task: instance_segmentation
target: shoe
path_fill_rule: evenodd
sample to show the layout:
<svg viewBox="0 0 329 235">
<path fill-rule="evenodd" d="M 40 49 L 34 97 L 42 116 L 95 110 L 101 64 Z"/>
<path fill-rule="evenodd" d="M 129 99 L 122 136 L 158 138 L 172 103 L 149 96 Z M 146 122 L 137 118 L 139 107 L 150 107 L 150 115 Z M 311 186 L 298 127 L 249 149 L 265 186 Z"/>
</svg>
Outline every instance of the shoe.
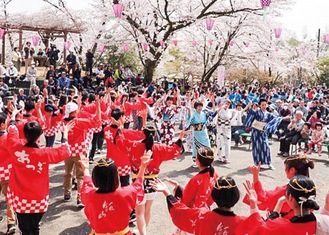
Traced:
<svg viewBox="0 0 329 235">
<path fill-rule="evenodd" d="M 134 214 L 133 212 L 130 216 L 129 224 L 130 223 L 132 223 L 136 221 L 137 219 L 135 212 Z"/>
<path fill-rule="evenodd" d="M 64 201 L 67 202 L 71 200 L 71 195 L 64 195 Z"/>
<path fill-rule="evenodd" d="M 93 164 L 94 160 L 93 158 L 89 158 L 89 164 Z"/>
<path fill-rule="evenodd" d="M 0 215 L 0 222 L 3 222 L 4 221 L 4 217 Z"/>
<path fill-rule="evenodd" d="M 230 161 L 226 159 L 223 159 L 223 163 L 226 164 L 230 164 Z"/>
<path fill-rule="evenodd" d="M 278 156 L 282 156 L 283 154 L 283 152 L 281 152 L 277 153 Z"/>
<path fill-rule="evenodd" d="M 101 154 L 101 150 L 99 148 L 96 153 L 99 154 Z"/>
<path fill-rule="evenodd" d="M 309 155 L 312 154 L 312 151 L 310 150 L 305 153 Z"/>
<path fill-rule="evenodd" d="M 80 208 L 84 208 L 85 207 L 84 204 L 80 201 L 82 200 L 77 200 L 77 207 Z"/>
<path fill-rule="evenodd" d="M 235 147 L 238 147 L 239 145 L 239 143 L 235 143 Z"/>
<path fill-rule="evenodd" d="M 15 224 L 8 224 L 7 226 L 7 230 L 6 235 L 15 234 L 16 232 L 16 228 Z"/>
<path fill-rule="evenodd" d="M 289 155 L 289 153 L 285 153 L 287 152 L 283 153 L 282 157 L 283 156 L 284 157 L 288 157 Z"/>
<path fill-rule="evenodd" d="M 268 165 L 269 169 L 274 170 L 275 170 L 275 167 L 271 164 Z"/>
</svg>

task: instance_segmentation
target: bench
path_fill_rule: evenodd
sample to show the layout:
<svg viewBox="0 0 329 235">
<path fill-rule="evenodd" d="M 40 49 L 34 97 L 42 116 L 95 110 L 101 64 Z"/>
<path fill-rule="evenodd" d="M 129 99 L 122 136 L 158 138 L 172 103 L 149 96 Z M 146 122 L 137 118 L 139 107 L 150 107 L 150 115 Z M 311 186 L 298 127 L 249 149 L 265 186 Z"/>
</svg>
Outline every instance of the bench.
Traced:
<svg viewBox="0 0 329 235">
<path fill-rule="evenodd" d="M 242 134 L 241 132 L 240 137 L 244 137 L 248 139 L 249 137 L 249 143 L 248 150 L 251 150 L 251 132 L 248 133 L 246 132 L 243 133 Z"/>
</svg>

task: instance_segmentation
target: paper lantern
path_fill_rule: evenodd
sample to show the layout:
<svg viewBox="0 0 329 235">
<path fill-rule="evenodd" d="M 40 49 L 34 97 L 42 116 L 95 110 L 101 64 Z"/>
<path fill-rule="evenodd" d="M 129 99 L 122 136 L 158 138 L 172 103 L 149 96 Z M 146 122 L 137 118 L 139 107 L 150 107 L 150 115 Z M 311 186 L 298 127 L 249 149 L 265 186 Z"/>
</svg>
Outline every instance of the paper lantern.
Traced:
<svg viewBox="0 0 329 235">
<path fill-rule="evenodd" d="M 275 28 L 274 30 L 275 38 L 279 39 L 281 37 L 282 29 L 280 28 Z"/>
<path fill-rule="evenodd" d="M 1 28 L 0 29 L 0 39 L 2 39 L 5 33 L 5 30 Z"/>
<path fill-rule="evenodd" d="M 105 49 L 105 45 L 104 44 L 100 44 L 98 48 L 99 52 L 103 53 Z"/>
<path fill-rule="evenodd" d="M 161 40 L 159 43 L 161 47 L 164 47 L 165 46 L 165 42 Z"/>
<path fill-rule="evenodd" d="M 235 45 L 234 44 L 234 41 L 230 41 L 229 44 L 231 46 Z"/>
<path fill-rule="evenodd" d="M 271 2 L 271 0 L 261 0 L 261 4 L 262 8 L 265 8 L 270 6 Z"/>
<path fill-rule="evenodd" d="M 208 42 L 210 45 L 213 45 L 213 40 L 211 39 L 209 39 Z"/>
<path fill-rule="evenodd" d="M 329 44 L 329 34 L 325 34 L 324 37 L 324 43 Z M 0 35 L 1 37 L 1 33 Z"/>
<path fill-rule="evenodd" d="M 71 45 L 71 42 L 67 41 L 68 42 L 64 42 L 64 48 L 65 50 L 69 50 Z"/>
<path fill-rule="evenodd" d="M 124 43 L 123 49 L 124 53 L 127 53 L 129 50 L 129 45 L 125 44 Z"/>
<path fill-rule="evenodd" d="M 173 43 L 176 47 L 178 44 L 178 40 L 174 39 L 176 40 L 173 40 Z"/>
<path fill-rule="evenodd" d="M 248 46 L 249 48 L 250 42 L 244 42 L 244 44 L 247 48 Z"/>
<path fill-rule="evenodd" d="M 206 27 L 208 31 L 211 31 L 213 28 L 215 20 L 211 18 L 207 18 L 206 21 Z"/>
<path fill-rule="evenodd" d="M 149 46 L 148 43 L 143 43 L 143 47 L 144 51 L 147 51 Z"/>
<path fill-rule="evenodd" d="M 114 13 L 116 18 L 120 18 L 120 19 L 122 18 L 122 14 L 124 7 L 122 4 L 114 4 L 113 7 Z"/>
<path fill-rule="evenodd" d="M 194 47 L 197 46 L 197 41 L 193 40 L 192 43 L 192 44 Z"/>
<path fill-rule="evenodd" d="M 39 43 L 41 39 L 39 36 L 35 35 L 33 35 L 32 38 L 32 43 L 35 48 Z"/>
</svg>

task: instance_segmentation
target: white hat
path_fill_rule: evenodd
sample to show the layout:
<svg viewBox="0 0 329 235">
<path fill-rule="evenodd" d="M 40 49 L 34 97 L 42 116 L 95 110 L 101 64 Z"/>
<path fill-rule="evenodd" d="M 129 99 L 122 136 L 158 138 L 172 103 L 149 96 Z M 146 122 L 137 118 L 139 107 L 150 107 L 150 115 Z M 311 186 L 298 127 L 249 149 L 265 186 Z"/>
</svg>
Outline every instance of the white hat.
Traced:
<svg viewBox="0 0 329 235">
<path fill-rule="evenodd" d="M 78 110 L 78 106 L 77 104 L 73 102 L 70 102 L 66 104 L 65 109 L 65 114 L 64 118 L 68 118 L 70 113 L 74 112 L 74 111 Z"/>
</svg>

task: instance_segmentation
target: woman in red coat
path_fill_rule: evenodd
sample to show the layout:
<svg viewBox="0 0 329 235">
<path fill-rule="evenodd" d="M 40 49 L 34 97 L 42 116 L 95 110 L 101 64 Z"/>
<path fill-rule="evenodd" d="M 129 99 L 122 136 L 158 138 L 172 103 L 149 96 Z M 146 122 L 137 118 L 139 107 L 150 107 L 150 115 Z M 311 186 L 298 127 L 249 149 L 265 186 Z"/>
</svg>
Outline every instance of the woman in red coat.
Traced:
<svg viewBox="0 0 329 235">
<path fill-rule="evenodd" d="M 317 215 L 313 214 L 313 210 L 318 210 L 319 207 L 315 200 L 316 192 L 317 188 L 315 186 L 313 181 L 307 177 L 302 175 L 297 175 L 290 180 L 285 193 L 285 196 L 281 197 L 276 207 L 272 213 L 271 219 L 264 221 L 258 212 L 251 215 L 244 223 L 249 224 L 253 224 L 254 228 L 248 231 L 248 235 L 278 235 L 276 234 L 287 235 L 295 234 L 293 235 L 318 234 L 328 234 L 329 216 L 319 214 Z M 250 182 L 247 182 L 245 185 L 249 199 L 252 203 L 251 209 L 257 209 L 257 196 Z M 281 207 L 285 201 L 293 211 L 294 216 L 289 219 L 279 217 Z"/>
<path fill-rule="evenodd" d="M 181 132 L 179 138 L 173 145 L 169 146 L 162 144 L 154 144 L 154 137 L 156 130 L 154 127 L 147 127 L 143 130 L 145 137 L 145 139 L 141 141 L 131 141 L 125 138 L 125 135 L 118 135 L 116 139 L 116 144 L 118 148 L 123 150 L 127 152 L 131 162 L 131 166 L 133 174 L 132 176 L 133 180 L 136 179 L 136 175 L 141 165 L 140 157 L 147 151 L 151 150 L 153 152 L 152 157 L 152 161 L 147 167 L 145 171 L 144 182 L 145 198 L 142 202 L 138 204 L 136 208 L 137 220 L 137 226 L 141 235 L 146 235 L 146 228 L 150 220 L 151 208 L 156 195 L 156 193 L 150 185 L 151 181 L 157 178 L 160 171 L 160 166 L 163 161 L 170 160 L 176 158 L 182 154 L 183 150 L 183 145 L 182 141 L 183 137 L 188 133 L 186 132 Z"/>
<path fill-rule="evenodd" d="M 143 183 L 144 172 L 147 166 L 151 161 L 150 157 L 153 152 L 146 152 L 141 158 L 141 166 L 136 179 L 132 185 L 121 187 L 119 181 L 118 171 L 116 165 L 112 159 L 105 159 L 103 158 L 98 161 L 92 172 L 92 178 L 89 174 L 88 162 L 84 167 L 85 176 L 83 185 L 81 189 L 81 193 L 82 201 L 85 206 L 85 213 L 93 230 L 91 234 L 95 235 L 100 234 L 113 234 L 132 235 L 129 229 L 129 223 L 130 215 L 138 202 L 142 201 L 144 196 Z"/>
<path fill-rule="evenodd" d="M 217 209 L 211 210 L 204 208 L 190 208 L 177 200 L 177 198 L 170 194 L 169 190 L 165 184 L 158 180 L 151 183 L 152 187 L 157 191 L 162 192 L 167 198 L 168 207 L 173 223 L 180 229 L 196 235 L 220 235 L 227 234 L 229 235 L 234 234 L 238 231 L 244 234 L 248 233 L 249 226 L 240 227 L 240 223 L 247 219 L 243 216 L 236 215 L 232 210 L 235 204 L 239 201 L 240 193 L 235 181 L 231 178 L 222 176 L 217 181 L 211 193 L 212 198 L 217 205 Z"/>
<path fill-rule="evenodd" d="M 38 141 L 42 133 L 42 127 L 36 122 L 27 122 L 24 126 L 23 130 L 26 140 L 24 145 L 20 142 L 18 129 L 15 125 L 15 115 L 19 112 L 16 108 L 12 111 L 11 124 L 8 129 L 7 144 L 12 164 L 12 168 L 8 186 L 7 199 L 16 213 L 19 227 L 23 235 L 39 235 L 39 223 L 43 215 L 48 210 L 49 188 L 49 164 L 57 163 L 69 157 L 70 153 L 69 145 L 67 143 L 68 134 L 69 130 L 73 128 L 75 122 L 70 122 L 64 126 L 64 134 L 61 146 L 56 148 L 39 148 Z"/>
<path fill-rule="evenodd" d="M 206 147 L 202 147 L 198 149 L 197 155 L 196 162 L 199 168 L 199 173 L 190 179 L 188 183 L 184 189 L 175 181 L 168 179 L 166 181 L 174 185 L 174 194 L 177 199 L 180 199 L 180 202 L 184 204 L 190 208 L 205 208 L 209 209 L 213 202 L 211 195 L 212 190 L 218 177 L 212 165 L 214 158 L 214 153 L 210 148 Z M 186 232 L 177 229 L 174 235 L 181 235 L 186 234 Z"/>
<path fill-rule="evenodd" d="M 259 179 L 260 165 L 258 167 L 254 166 L 247 168 L 252 172 L 253 176 L 253 181 L 254 187 L 258 197 L 258 206 L 260 210 L 268 211 L 269 215 L 274 209 L 276 205 L 279 198 L 285 195 L 286 190 L 288 185 L 279 186 L 272 190 L 264 190 L 261 183 Z M 309 176 L 309 169 L 314 169 L 314 162 L 307 157 L 307 155 L 292 155 L 287 158 L 284 162 L 286 177 L 287 175 L 288 180 L 297 175 L 302 175 Z M 280 213 L 282 217 L 290 218 L 293 216 L 293 212 L 287 203 L 284 203 L 283 207 Z M 249 205 L 248 197 L 246 196 L 243 201 Z"/>
</svg>

